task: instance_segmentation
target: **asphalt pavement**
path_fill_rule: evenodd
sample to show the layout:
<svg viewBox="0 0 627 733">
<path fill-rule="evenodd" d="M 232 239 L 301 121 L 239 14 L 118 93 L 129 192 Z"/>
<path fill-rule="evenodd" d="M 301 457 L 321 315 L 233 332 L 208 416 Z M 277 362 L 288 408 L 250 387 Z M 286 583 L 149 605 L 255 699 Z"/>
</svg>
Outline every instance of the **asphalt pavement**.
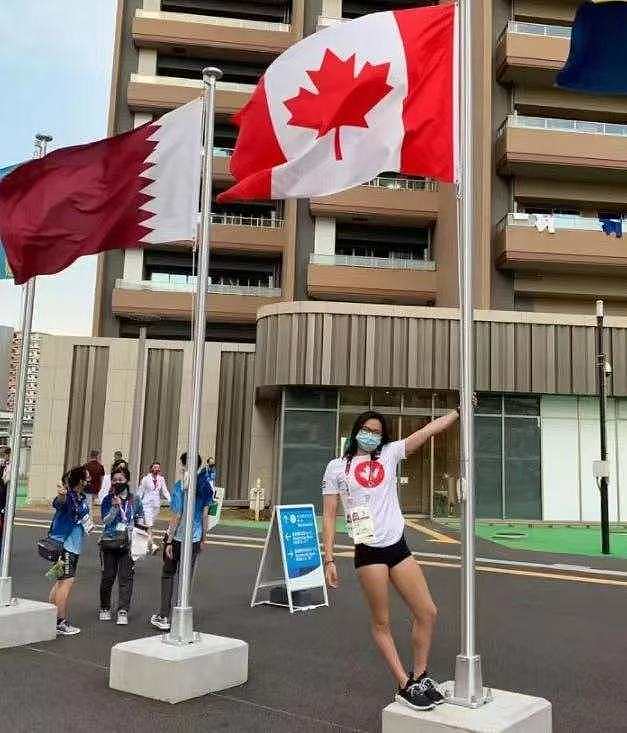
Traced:
<svg viewBox="0 0 627 733">
<path fill-rule="evenodd" d="M 134 599 L 128 628 L 97 621 L 100 567 L 94 537 L 81 558 L 71 606 L 71 621 L 84 630 L 80 636 L 0 652 L 0 730 L 20 733 L 56 730 L 88 732 L 113 730 L 270 732 L 379 731 L 381 710 L 390 700 L 395 686 L 370 642 L 368 617 L 349 558 L 339 552 L 340 590 L 331 593 L 331 607 L 292 616 L 282 608 L 249 606 L 263 539 L 261 531 L 217 528 L 214 543 L 200 558 L 193 598 L 197 630 L 245 639 L 250 645 L 249 682 L 242 687 L 173 706 L 109 690 L 107 685 L 110 648 L 117 642 L 153 634 L 147 620 L 159 603 L 160 557 L 148 558 L 137 565 Z M 559 573 L 503 563 L 478 572 L 478 641 L 487 685 L 545 697 L 554 704 L 554 730 L 613 733 L 627 730 L 627 695 L 624 678 L 627 643 L 624 620 L 627 607 L 627 577 L 598 573 L 591 577 L 574 570 Z M 411 544 L 419 551 L 440 614 L 432 657 L 431 672 L 441 680 L 452 677 L 455 657 L 459 650 L 459 563 L 432 555 L 459 553 L 459 545 L 432 542 L 433 537 L 409 530 Z M 36 554 L 34 543 L 46 528 L 16 527 L 13 572 L 16 594 L 33 599 L 46 599 L 49 583 L 44 576 L 47 566 Z M 405 659 L 410 657 L 408 614 L 401 602 L 393 597 L 392 616 L 397 641 Z"/>
</svg>

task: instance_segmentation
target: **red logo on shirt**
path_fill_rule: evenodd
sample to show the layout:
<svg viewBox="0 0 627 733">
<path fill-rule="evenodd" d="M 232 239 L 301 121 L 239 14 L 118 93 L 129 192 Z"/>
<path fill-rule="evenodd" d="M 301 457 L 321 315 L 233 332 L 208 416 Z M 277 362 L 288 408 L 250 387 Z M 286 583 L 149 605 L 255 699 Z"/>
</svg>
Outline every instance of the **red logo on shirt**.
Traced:
<svg viewBox="0 0 627 733">
<path fill-rule="evenodd" d="M 357 482 L 364 488 L 376 488 L 382 483 L 385 477 L 385 471 L 383 465 L 378 461 L 365 461 L 356 466 L 354 475 Z"/>
</svg>

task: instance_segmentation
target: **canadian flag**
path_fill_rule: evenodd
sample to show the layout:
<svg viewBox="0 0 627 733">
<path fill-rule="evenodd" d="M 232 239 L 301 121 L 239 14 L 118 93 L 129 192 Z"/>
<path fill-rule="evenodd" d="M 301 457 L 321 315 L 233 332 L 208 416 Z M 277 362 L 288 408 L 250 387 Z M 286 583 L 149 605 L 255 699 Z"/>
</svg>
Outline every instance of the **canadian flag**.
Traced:
<svg viewBox="0 0 627 733">
<path fill-rule="evenodd" d="M 202 117 L 203 100 L 200 98 L 156 120 L 124 134 L 85 145 L 59 149 L 39 159 L 20 165 L 0 181 L 0 236 L 16 283 L 21 284 L 36 275 L 53 274 L 66 268 L 79 257 L 112 249 L 138 248 L 151 243 L 195 240 L 201 179 Z"/>
<path fill-rule="evenodd" d="M 364 183 L 384 170 L 429 177 L 447 182 L 455 179 L 456 159 L 454 101 L 457 97 L 456 50 L 456 5 L 444 5 L 407 10 L 377 13 L 324 29 L 293 46 L 271 64 L 247 104 L 234 119 L 240 130 L 230 167 L 237 183 L 218 197 L 220 202 L 251 199 L 303 198 L 330 194 Z"/>
</svg>

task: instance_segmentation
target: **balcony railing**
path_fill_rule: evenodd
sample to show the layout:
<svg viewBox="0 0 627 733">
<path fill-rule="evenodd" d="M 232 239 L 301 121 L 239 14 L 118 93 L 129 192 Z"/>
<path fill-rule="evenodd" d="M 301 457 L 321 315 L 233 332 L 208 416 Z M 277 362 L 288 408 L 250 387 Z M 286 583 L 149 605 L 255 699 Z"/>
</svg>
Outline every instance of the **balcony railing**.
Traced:
<svg viewBox="0 0 627 733">
<path fill-rule="evenodd" d="M 211 215 L 211 223 L 232 226 L 238 226 L 260 228 L 266 228 L 279 229 L 284 227 L 285 221 L 284 219 L 273 217 L 258 217 L 224 213 L 215 213 Z"/>
<path fill-rule="evenodd" d="M 436 262 L 429 260 L 403 259 L 394 258 L 372 257 L 337 255 L 329 255 L 313 253 L 310 256 L 310 264 L 328 266 L 360 267 L 424 271 L 432 271 L 436 270 Z"/>
<path fill-rule="evenodd" d="M 571 27 L 554 25 L 542 24 L 510 20 L 502 34 L 501 39 L 506 33 L 515 34 L 539 36 L 562 38 L 571 38 Z"/>
<path fill-rule="evenodd" d="M 198 80 L 181 77 L 161 75 L 152 75 L 136 73 L 132 72 L 130 78 L 130 82 L 140 84 L 149 84 L 185 87 L 203 89 L 203 81 L 199 78 Z M 224 81 L 218 81 L 216 87 L 218 91 L 233 92 L 251 94 L 257 85 Z"/>
<path fill-rule="evenodd" d="M 627 125 L 622 124 L 595 122 L 554 118 L 533 117 L 518 115 L 509 115 L 499 130 L 498 135 L 502 135 L 506 128 L 511 127 L 533 129 L 541 129 L 555 131 L 614 136 L 627 137 Z"/>
<path fill-rule="evenodd" d="M 213 157 L 232 157 L 234 150 L 234 148 L 218 147 L 213 147 Z"/>
<path fill-rule="evenodd" d="M 194 276 L 188 276 L 187 282 L 145 281 L 136 281 L 116 280 L 116 288 L 126 290 L 158 292 L 194 292 L 196 287 Z M 241 285 L 229 285 L 216 283 L 208 285 L 206 292 L 216 294 L 254 296 L 260 297 L 277 298 L 282 294 L 281 288 L 272 287 Z"/>
<path fill-rule="evenodd" d="M 430 191 L 438 191 L 438 182 L 428 179 L 415 179 L 400 177 L 394 177 L 378 176 L 365 184 L 363 184 L 369 187 L 384 188 L 395 190 L 410 190 L 415 191 L 419 190 Z"/>
<path fill-rule="evenodd" d="M 180 13 L 168 11 L 150 11 L 139 9 L 136 12 L 136 17 L 140 18 L 176 21 L 181 21 L 191 23 L 197 23 L 263 31 L 290 32 L 290 25 L 285 23 L 262 21 L 216 16 L 209 16 L 194 14 Z"/>
<path fill-rule="evenodd" d="M 555 214 L 552 217 L 552 224 L 556 230 L 562 229 L 569 230 L 596 231 L 603 231 L 600 218 L 584 217 L 575 215 Z M 541 215 L 522 213 L 510 213 L 497 224 L 497 231 L 501 231 L 508 227 L 536 228 L 538 221 L 546 222 L 546 215 Z M 627 219 L 623 219 L 623 226 L 627 231 Z"/>
</svg>

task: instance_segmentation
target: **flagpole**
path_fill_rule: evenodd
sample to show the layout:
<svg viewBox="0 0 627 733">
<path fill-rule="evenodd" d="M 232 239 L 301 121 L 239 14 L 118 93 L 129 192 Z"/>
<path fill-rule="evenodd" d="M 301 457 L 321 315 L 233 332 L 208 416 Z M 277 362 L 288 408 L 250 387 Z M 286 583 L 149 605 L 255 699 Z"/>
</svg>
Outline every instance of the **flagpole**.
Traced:
<svg viewBox="0 0 627 733">
<path fill-rule="evenodd" d="M 0 560 L 0 607 L 11 605 L 13 600 L 12 581 L 10 574 L 10 567 L 14 519 L 18 486 L 19 482 L 21 437 L 25 403 L 27 367 L 33 316 L 36 278 L 32 277 L 25 286 L 22 306 L 21 323 L 22 336 L 19 373 L 17 382 L 13 418 L 11 453 L 11 474 L 7 493 Z M 48 143 L 53 139 L 50 135 L 37 134 L 35 138 L 35 158 L 42 158 L 46 155 Z"/>
<path fill-rule="evenodd" d="M 473 159 L 473 129 L 472 10 L 471 0 L 458 0 L 458 47 L 460 92 L 459 105 L 460 118 L 459 161 L 461 176 L 458 198 L 458 221 L 460 231 L 458 253 L 460 292 L 460 413 L 462 498 L 461 529 L 461 653 L 456 657 L 455 680 L 451 702 L 467 707 L 476 708 L 488 701 L 483 686 L 481 660 L 476 648 L 476 582 L 475 559 L 475 490 L 473 393 L 474 389 L 473 260 L 474 244 L 473 217 L 475 205 Z"/>
<path fill-rule="evenodd" d="M 190 411 L 186 475 L 187 490 L 184 505 L 184 536 L 179 574 L 178 603 L 172 613 L 171 630 L 167 638 L 168 643 L 183 645 L 195 641 L 193 626 L 193 610 L 190 604 L 192 567 L 192 535 L 197 483 L 197 458 L 199 450 L 199 435 L 206 332 L 206 299 L 208 283 L 212 192 L 212 170 L 216 84 L 223 72 L 216 67 L 207 67 L 202 73 L 205 86 L 204 107 L 204 147 L 201 222 L 201 236 L 199 252 L 199 270 L 197 279 L 194 311 L 192 397 Z"/>
</svg>

